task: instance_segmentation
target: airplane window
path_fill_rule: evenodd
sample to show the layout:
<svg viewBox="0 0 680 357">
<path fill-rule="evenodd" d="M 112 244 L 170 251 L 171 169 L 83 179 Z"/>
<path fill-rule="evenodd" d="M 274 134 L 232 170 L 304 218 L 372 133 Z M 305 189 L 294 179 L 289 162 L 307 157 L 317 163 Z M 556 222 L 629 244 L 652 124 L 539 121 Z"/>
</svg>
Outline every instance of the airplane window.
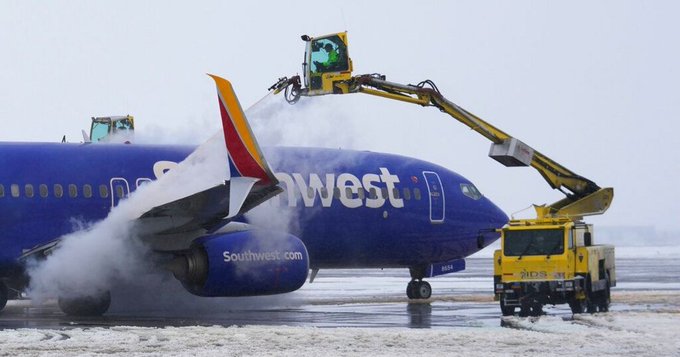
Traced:
<svg viewBox="0 0 680 357">
<path fill-rule="evenodd" d="M 421 193 L 419 188 L 414 188 L 413 193 L 415 200 L 421 200 Z"/>
<path fill-rule="evenodd" d="M 116 194 L 118 198 L 123 198 L 124 196 L 124 191 L 122 186 L 119 185 L 115 187 L 116 189 Z"/>
<path fill-rule="evenodd" d="M 411 199 L 411 193 L 410 189 L 406 187 L 403 190 L 404 199 L 409 200 Z"/>
<path fill-rule="evenodd" d="M 62 185 L 59 184 L 55 184 L 54 186 L 54 190 L 53 190 L 55 197 L 60 198 L 63 196 L 63 189 Z"/>
<path fill-rule="evenodd" d="M 381 191 L 381 198 L 387 198 L 388 196 L 388 191 L 386 187 L 382 187 L 384 188 L 381 188 L 380 193 Z"/>
<path fill-rule="evenodd" d="M 320 190 L 320 194 L 323 199 L 324 197 L 324 199 L 329 197 L 329 193 L 326 187 L 322 187 Z"/>
<path fill-rule="evenodd" d="M 396 187 L 394 188 L 393 189 L 393 194 L 396 199 L 400 199 L 401 198 L 400 196 L 400 192 Z"/>
<path fill-rule="evenodd" d="M 73 184 L 69 184 L 68 187 L 69 191 L 69 195 L 72 199 L 73 198 L 77 197 L 78 193 L 77 186 Z"/>
<path fill-rule="evenodd" d="M 309 199 L 310 197 L 310 199 L 314 197 L 314 189 L 312 187 L 308 187 L 307 190 L 307 195 Z"/>
<path fill-rule="evenodd" d="M 88 184 L 84 184 L 86 185 L 83 185 L 83 196 L 86 198 L 91 198 L 92 196 L 92 186 Z"/>
<path fill-rule="evenodd" d="M 374 187 L 369 190 L 369 199 L 377 199 L 377 191 Z"/>
<path fill-rule="evenodd" d="M 0 184 L 0 198 L 4 197 L 5 194 L 4 189 L 4 185 Z"/>
<path fill-rule="evenodd" d="M 481 194 L 473 184 L 461 183 L 460 185 L 462 193 L 466 196 L 475 200 L 479 200 L 482 196 Z"/>
<path fill-rule="evenodd" d="M 26 184 L 25 187 L 25 191 L 26 197 L 30 198 L 34 197 L 34 189 L 33 185 L 29 184 Z"/>
<path fill-rule="evenodd" d="M 43 198 L 46 198 L 48 195 L 48 189 L 47 185 L 43 184 L 40 184 L 39 187 L 40 196 Z"/>
<path fill-rule="evenodd" d="M 337 187 L 335 187 L 334 190 L 334 198 L 336 199 L 340 199 L 341 193 L 340 189 Z"/>
<path fill-rule="evenodd" d="M 363 187 L 358 189 L 358 198 L 362 200 L 365 199 L 366 195 L 365 194 L 365 189 Z"/>
<path fill-rule="evenodd" d="M 19 197 L 20 194 L 19 185 L 15 184 L 12 184 L 10 187 L 12 197 L 16 197 L 15 198 Z"/>
<path fill-rule="evenodd" d="M 109 193 L 108 192 L 108 187 L 105 185 L 100 185 L 99 188 L 99 194 L 101 198 L 108 198 Z"/>
<path fill-rule="evenodd" d="M 346 187 L 345 190 L 345 197 L 348 198 L 352 198 L 353 195 L 351 187 Z"/>
</svg>

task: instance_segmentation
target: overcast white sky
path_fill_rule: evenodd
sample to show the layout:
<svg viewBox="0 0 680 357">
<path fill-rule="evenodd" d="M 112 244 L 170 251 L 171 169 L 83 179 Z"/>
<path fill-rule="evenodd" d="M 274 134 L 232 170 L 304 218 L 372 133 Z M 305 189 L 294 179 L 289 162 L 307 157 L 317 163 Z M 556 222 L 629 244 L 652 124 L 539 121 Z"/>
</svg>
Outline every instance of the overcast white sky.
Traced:
<svg viewBox="0 0 680 357">
<path fill-rule="evenodd" d="M 577 1 L 561 2 L 529 1 L 408 1 L 314 2 L 288 1 L 238 3 L 211 1 L 192 3 L 173 1 L 85 1 L 49 2 L 0 0 L 0 141 L 59 141 L 64 134 L 72 141 L 78 141 L 91 116 L 134 114 L 139 133 L 146 141 L 196 143 L 208 138 L 219 126 L 214 86 L 206 71 L 231 79 L 245 108 L 260 100 L 277 77 L 299 73 L 303 50 L 300 34 L 319 35 L 348 29 L 355 74 L 381 72 L 391 80 L 410 84 L 432 78 L 447 97 L 578 173 L 615 190 L 613 206 L 605 215 L 587 220 L 600 225 L 635 225 L 680 230 L 679 150 L 680 86 L 678 37 L 680 5 L 670 1 Z M 487 157 L 489 142 L 438 111 L 361 95 L 306 100 L 294 107 L 279 105 L 280 97 L 268 100 L 272 115 L 252 125 L 267 144 L 319 145 L 399 153 L 435 162 L 465 175 L 509 214 L 533 203 L 547 203 L 561 198 L 531 168 L 506 168 Z"/>
</svg>

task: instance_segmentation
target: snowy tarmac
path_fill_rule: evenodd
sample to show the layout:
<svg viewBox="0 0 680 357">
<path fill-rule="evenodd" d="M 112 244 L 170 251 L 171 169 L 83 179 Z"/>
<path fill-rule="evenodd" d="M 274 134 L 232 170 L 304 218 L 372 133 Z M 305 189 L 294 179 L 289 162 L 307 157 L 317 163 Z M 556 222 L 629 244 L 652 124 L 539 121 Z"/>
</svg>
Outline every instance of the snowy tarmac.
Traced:
<svg viewBox="0 0 680 357">
<path fill-rule="evenodd" d="M 34 307 L 30 301 L 12 301 L 0 316 L 0 355 L 70 355 L 93 354 L 134 355 L 332 355 L 392 355 L 410 353 L 444 355 L 506 355 L 510 354 L 553 355 L 584 352 L 599 355 L 680 355 L 680 262 L 670 258 L 656 259 L 618 258 L 617 263 L 618 286 L 613 289 L 612 311 L 608 313 L 572 316 L 567 306 L 546 307 L 546 315 L 539 318 L 501 318 L 497 302 L 493 302 L 491 262 L 489 258 L 468 259 L 467 271 L 431 279 L 433 299 L 410 304 L 404 295 L 408 274 L 405 270 L 351 270 L 321 271 L 314 283 L 305 285 L 301 290 L 285 296 L 233 299 L 206 299 L 190 297 L 179 290 L 115 299 L 110 314 L 100 318 L 72 318 L 64 316 L 53 302 Z"/>
</svg>

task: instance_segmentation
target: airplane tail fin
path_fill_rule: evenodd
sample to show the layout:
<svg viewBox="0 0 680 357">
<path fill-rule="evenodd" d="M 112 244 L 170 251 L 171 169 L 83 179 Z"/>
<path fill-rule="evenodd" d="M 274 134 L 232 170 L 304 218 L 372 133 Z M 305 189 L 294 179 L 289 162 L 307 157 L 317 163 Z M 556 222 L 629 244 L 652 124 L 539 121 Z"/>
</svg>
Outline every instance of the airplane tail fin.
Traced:
<svg viewBox="0 0 680 357">
<path fill-rule="evenodd" d="M 267 185 L 275 185 L 279 182 L 273 174 L 266 161 L 254 136 L 232 86 L 229 81 L 215 75 L 207 74 L 215 81 L 217 88 L 220 109 L 231 174 L 231 178 L 238 177 L 246 177 L 258 179 L 258 184 Z"/>
</svg>

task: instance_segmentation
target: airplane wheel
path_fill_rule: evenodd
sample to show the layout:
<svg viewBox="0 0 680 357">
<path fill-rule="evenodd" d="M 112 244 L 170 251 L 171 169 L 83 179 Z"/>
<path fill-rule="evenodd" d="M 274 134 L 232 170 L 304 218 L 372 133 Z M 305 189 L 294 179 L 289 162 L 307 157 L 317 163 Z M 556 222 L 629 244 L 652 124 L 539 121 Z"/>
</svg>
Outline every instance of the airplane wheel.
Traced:
<svg viewBox="0 0 680 357">
<path fill-rule="evenodd" d="M 423 299 L 429 299 L 431 296 L 432 290 L 431 286 L 428 282 L 424 281 L 420 281 L 418 284 L 417 289 L 418 298 Z"/>
<path fill-rule="evenodd" d="M 101 316 L 107 311 L 110 306 L 111 300 L 111 296 L 109 291 L 106 291 L 95 296 L 73 297 L 58 297 L 58 304 L 60 308 L 66 315 L 73 316 Z"/>
<path fill-rule="evenodd" d="M 416 299 L 417 297 L 416 298 L 417 281 L 413 280 L 408 283 L 406 291 L 407 297 L 410 299 Z"/>
<path fill-rule="evenodd" d="M 408 299 L 427 299 L 431 297 L 432 290 L 430 284 L 425 281 L 419 281 L 413 280 L 408 283 L 406 291 Z"/>
<path fill-rule="evenodd" d="M 5 307 L 8 300 L 8 296 L 9 294 L 8 289 L 5 283 L 0 281 L 0 311 L 2 311 Z"/>
</svg>

